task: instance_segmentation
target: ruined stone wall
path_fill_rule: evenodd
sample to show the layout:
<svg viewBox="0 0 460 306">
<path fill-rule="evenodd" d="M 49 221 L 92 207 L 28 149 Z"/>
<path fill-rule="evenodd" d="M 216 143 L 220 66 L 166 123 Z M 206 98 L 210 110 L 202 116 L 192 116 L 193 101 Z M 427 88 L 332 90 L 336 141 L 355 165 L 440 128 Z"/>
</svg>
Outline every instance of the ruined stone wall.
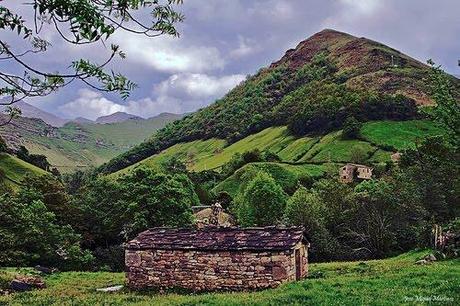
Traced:
<svg viewBox="0 0 460 306">
<path fill-rule="evenodd" d="M 247 251 L 229 252 L 213 252 L 178 250 L 126 250 L 126 261 L 128 286 L 134 289 L 157 288 L 184 288 L 196 291 L 225 290 L 249 290 L 276 287 L 282 282 L 296 279 L 294 250 L 278 252 L 262 252 L 256 253 Z M 301 248 L 303 270 L 302 277 L 307 274 L 307 260 L 303 244 Z"/>
</svg>

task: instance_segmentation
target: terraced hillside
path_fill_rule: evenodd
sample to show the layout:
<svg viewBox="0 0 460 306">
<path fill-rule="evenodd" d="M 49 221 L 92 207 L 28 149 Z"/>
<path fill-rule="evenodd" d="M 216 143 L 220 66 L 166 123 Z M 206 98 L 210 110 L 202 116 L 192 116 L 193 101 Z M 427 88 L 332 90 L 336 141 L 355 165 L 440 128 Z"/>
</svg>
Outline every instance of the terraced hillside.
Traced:
<svg viewBox="0 0 460 306">
<path fill-rule="evenodd" d="M 22 179 L 27 175 L 45 175 L 48 173 L 43 170 L 35 166 L 21 160 L 13 156 L 6 153 L 0 153 L 0 184 L 4 184 L 10 187 L 14 188 L 18 187 Z"/>
<path fill-rule="evenodd" d="M 161 167 L 162 163 L 174 157 L 185 162 L 191 171 L 217 170 L 230 160 L 235 153 L 242 153 L 256 149 L 276 153 L 280 158 L 282 163 L 296 166 L 332 164 L 352 162 L 375 163 L 389 161 L 391 154 L 412 146 L 418 141 L 427 136 L 440 134 L 442 132 L 432 122 L 421 120 L 411 120 L 409 121 L 378 121 L 365 123 L 361 129 L 361 139 L 347 140 L 342 139 L 341 131 L 335 131 L 323 136 L 311 137 L 295 137 L 289 134 L 286 126 L 271 127 L 229 145 L 222 139 L 199 140 L 177 144 L 155 155 L 119 172 L 124 173 L 138 166 L 143 165 L 154 168 Z M 312 167 L 312 174 L 318 174 L 318 167 Z"/>
</svg>

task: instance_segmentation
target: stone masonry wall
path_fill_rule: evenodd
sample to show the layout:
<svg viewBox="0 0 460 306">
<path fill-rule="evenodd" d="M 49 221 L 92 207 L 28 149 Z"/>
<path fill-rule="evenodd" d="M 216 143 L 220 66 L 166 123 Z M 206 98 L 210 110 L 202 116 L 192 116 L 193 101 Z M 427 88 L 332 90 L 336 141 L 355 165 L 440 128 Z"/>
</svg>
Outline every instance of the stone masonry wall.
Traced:
<svg viewBox="0 0 460 306">
<path fill-rule="evenodd" d="M 283 282 L 296 279 L 294 250 L 278 252 L 220 251 L 213 252 L 178 250 L 131 250 L 127 249 L 125 258 L 127 271 L 128 286 L 133 289 L 158 288 L 184 288 L 196 291 L 227 290 L 249 290 L 275 287 Z M 301 246 L 302 262 L 304 266 L 302 278 L 307 274 L 307 261 L 305 249 Z"/>
</svg>

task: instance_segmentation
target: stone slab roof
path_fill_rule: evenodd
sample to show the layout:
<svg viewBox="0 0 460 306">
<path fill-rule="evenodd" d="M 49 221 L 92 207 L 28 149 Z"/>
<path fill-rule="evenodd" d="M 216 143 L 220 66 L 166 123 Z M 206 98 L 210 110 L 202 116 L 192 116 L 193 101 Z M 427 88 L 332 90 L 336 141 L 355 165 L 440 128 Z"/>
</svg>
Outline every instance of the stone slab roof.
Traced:
<svg viewBox="0 0 460 306">
<path fill-rule="evenodd" d="M 293 248 L 298 243 L 302 241 L 307 243 L 304 234 L 304 229 L 301 227 L 257 227 L 249 228 L 227 227 L 209 227 L 202 229 L 178 228 L 153 228 L 140 233 L 136 238 L 125 244 L 125 249 L 151 249 L 174 250 L 196 250 L 219 251 L 233 251 L 244 250 L 261 251 L 288 250 Z"/>
</svg>

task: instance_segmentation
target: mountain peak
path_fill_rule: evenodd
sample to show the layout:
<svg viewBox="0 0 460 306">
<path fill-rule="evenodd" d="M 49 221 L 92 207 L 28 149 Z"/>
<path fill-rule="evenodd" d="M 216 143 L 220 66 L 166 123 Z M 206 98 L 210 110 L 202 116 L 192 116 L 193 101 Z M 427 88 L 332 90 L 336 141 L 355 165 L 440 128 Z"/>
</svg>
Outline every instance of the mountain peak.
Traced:
<svg viewBox="0 0 460 306">
<path fill-rule="evenodd" d="M 52 126 L 57 127 L 62 127 L 68 120 L 59 117 L 55 115 L 42 110 L 36 107 L 21 100 L 17 102 L 12 106 L 19 108 L 22 112 L 21 116 L 28 118 L 37 118 L 42 120 L 46 123 Z M 3 109 L 0 107 L 0 111 Z"/>
<path fill-rule="evenodd" d="M 296 70 L 311 62 L 314 57 L 320 54 L 324 54 L 330 62 L 334 64 L 337 70 L 336 76 L 345 76 L 347 85 L 351 88 L 360 88 L 393 94 L 401 93 L 415 100 L 419 104 L 424 105 L 433 103 L 428 94 L 424 81 L 428 76 L 428 66 L 415 59 L 408 56 L 397 50 L 383 44 L 364 37 L 358 37 L 332 29 L 325 29 L 302 41 L 293 49 L 288 50 L 281 59 L 271 64 L 269 70 L 282 66 L 292 70 Z"/>
<path fill-rule="evenodd" d="M 96 123 L 102 124 L 113 123 L 121 122 L 129 120 L 140 120 L 144 119 L 140 117 L 135 115 L 129 114 L 125 112 L 116 112 L 114 113 L 106 116 L 102 116 L 96 119 Z"/>
</svg>

